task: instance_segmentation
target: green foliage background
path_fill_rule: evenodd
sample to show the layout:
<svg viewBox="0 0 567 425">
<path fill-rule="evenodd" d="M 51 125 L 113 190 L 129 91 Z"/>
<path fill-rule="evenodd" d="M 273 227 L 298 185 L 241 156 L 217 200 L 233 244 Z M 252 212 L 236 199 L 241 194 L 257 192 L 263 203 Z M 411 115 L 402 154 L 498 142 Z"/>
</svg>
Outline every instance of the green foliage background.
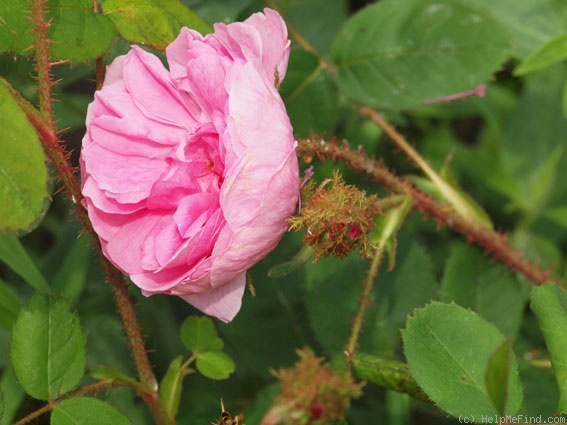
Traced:
<svg viewBox="0 0 567 425">
<path fill-rule="evenodd" d="M 565 282 L 567 274 L 567 3 L 562 0 L 383 0 L 370 5 L 344 0 L 276 0 L 268 6 L 277 7 L 290 25 L 313 49 L 293 41 L 288 73 L 280 90 L 298 138 L 315 132 L 346 139 L 403 176 L 420 174 L 370 120 L 359 115 L 357 102 L 380 109 L 436 170 L 457 184 L 487 212 L 495 228 L 506 232 L 513 245 Z M 506 407 L 502 412 L 535 416 L 564 413 L 567 389 L 544 360 L 551 358 L 557 373 L 565 368 L 564 297 L 539 287 L 529 308 L 530 283 L 458 236 L 414 211 L 407 217 L 397 237 L 397 254 L 381 265 L 358 349 L 370 357 L 365 366 L 382 359 L 409 363 L 409 372 L 439 407 L 388 391 L 374 369 L 357 371 L 370 382 L 347 415 L 346 423 L 430 424 L 457 423 L 458 414 L 474 414 L 472 404 L 440 374 L 432 374 L 425 355 L 432 346 L 422 326 L 438 326 L 431 335 L 455 345 L 481 347 L 486 358 L 507 338 L 514 352 L 499 359 L 512 389 L 503 399 L 502 388 L 481 390 L 481 412 L 498 413 L 498 403 Z M 21 7 L 26 1 L 0 0 L 0 76 L 7 81 L 1 86 L 0 121 L 5 128 L 0 135 L 0 230 L 0 425 L 7 425 L 44 405 L 31 397 L 49 399 L 52 392 L 94 382 L 94 378 L 71 371 L 72 378 L 27 384 L 17 363 L 29 350 L 17 329 L 37 325 L 21 318 L 37 303 L 55 304 L 80 346 L 86 334 L 87 357 L 67 360 L 91 368 L 102 366 L 136 376 L 108 284 L 74 214 L 72 203 L 59 192 L 54 169 L 49 178 L 36 153 L 40 144 L 9 90 L 11 86 L 31 102 L 37 102 L 29 21 Z M 341 361 L 369 263 L 355 252 L 345 259 L 327 258 L 314 265 L 310 261 L 278 280 L 267 276 L 271 268 L 292 259 L 302 246 L 302 235 L 288 233 L 275 251 L 250 271 L 256 295 L 246 292 L 241 311 L 230 325 L 214 321 L 218 334 L 196 364 L 202 375 L 187 371 L 183 387 L 170 397 L 180 397 L 177 423 L 205 424 L 219 415 L 219 399 L 232 411 L 243 410 L 247 425 L 258 424 L 279 390 L 270 371 L 296 362 L 295 350 L 308 345 L 328 360 Z M 94 59 L 102 54 L 106 63 L 127 50 L 129 41 L 156 47 L 170 42 L 182 24 L 210 32 L 210 23 L 240 21 L 267 5 L 257 0 L 101 1 L 103 14 L 94 14 L 91 0 L 51 0 L 53 59 L 69 62 L 54 68 L 56 122 L 76 164 L 87 106 L 94 93 Z M 181 340 L 180 329 L 187 316 L 200 313 L 179 299 L 159 295 L 147 299 L 131 288 L 156 375 L 161 379 L 168 373 L 172 360 L 203 348 Z M 118 424 L 125 415 L 133 424 L 151 424 L 147 409 L 131 388 L 123 387 L 99 393 L 114 409 L 91 400 L 62 403 L 53 414 L 61 416 L 77 402 L 80 408 L 99 408 Z M 346 181 L 384 197 L 387 192 L 349 169 L 313 160 L 316 182 L 332 176 L 332 168 L 343 169 Z M 429 102 L 486 83 L 486 97 L 470 97 L 450 102 Z M 213 356 L 212 364 L 226 364 L 228 380 L 207 379 L 207 356 Z M 441 371 L 447 358 L 458 362 L 460 354 L 449 348 L 429 361 Z M 462 370 L 478 378 L 487 365 L 473 355 Z M 32 294 L 46 290 L 69 301 L 70 310 L 51 298 L 38 301 Z M 454 326 L 474 314 L 469 333 Z M 545 312 L 549 303 L 557 314 Z M 47 414 L 37 423 L 49 423 Z M 494 390 L 501 398 L 495 405 Z"/>
</svg>

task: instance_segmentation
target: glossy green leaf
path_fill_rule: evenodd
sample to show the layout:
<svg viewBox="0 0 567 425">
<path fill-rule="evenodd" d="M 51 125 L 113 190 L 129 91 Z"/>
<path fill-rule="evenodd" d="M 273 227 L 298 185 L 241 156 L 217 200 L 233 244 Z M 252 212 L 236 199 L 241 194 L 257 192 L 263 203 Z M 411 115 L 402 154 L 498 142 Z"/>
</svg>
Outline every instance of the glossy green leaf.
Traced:
<svg viewBox="0 0 567 425">
<path fill-rule="evenodd" d="M 109 18 L 93 11 L 93 2 L 89 0 L 50 0 L 48 10 L 50 11 L 51 25 L 49 36 L 53 41 L 51 45 L 51 55 L 54 60 L 66 60 L 76 63 L 92 60 L 101 55 L 108 50 L 116 34 L 114 26 Z"/>
<path fill-rule="evenodd" d="M 187 372 L 182 366 L 183 364 L 183 356 L 178 356 L 172 360 L 166 373 L 159 387 L 160 398 L 165 411 L 169 418 L 172 419 L 176 418 L 183 388 L 183 380 Z"/>
<path fill-rule="evenodd" d="M 531 55 L 524 59 L 514 71 L 514 74 L 518 76 L 530 73 L 560 61 L 567 59 L 567 32 L 552 39 L 546 43 Z"/>
<path fill-rule="evenodd" d="M 291 54 L 285 79 L 281 87 L 281 94 L 286 106 L 295 134 L 307 137 L 311 132 L 320 133 L 332 130 L 336 119 L 338 104 L 338 90 L 329 72 L 322 67 L 318 57 L 312 53 L 300 50 L 294 50 Z"/>
<path fill-rule="evenodd" d="M 350 18 L 340 32 L 332 49 L 333 60 L 338 69 L 337 77 L 339 85 L 346 95 L 359 102 L 378 108 L 407 109 L 420 106 L 427 100 L 469 90 L 489 80 L 507 58 L 509 47 L 509 40 L 506 31 L 494 20 L 477 9 L 470 8 L 458 1 L 418 0 L 385 0 L 366 8 Z"/>
<path fill-rule="evenodd" d="M 0 2 L 0 17 L 3 17 L 0 21 L 0 52 L 5 51 L 11 51 L 15 53 L 21 53 L 33 44 L 33 39 L 31 33 L 30 8 L 30 4 L 28 0 L 4 0 Z"/>
<path fill-rule="evenodd" d="M 40 272 L 26 252 L 19 239 L 12 234 L 8 233 L 2 234 L 0 231 L 0 260 L 26 281 L 31 286 L 37 290 L 49 293 L 51 289 Z"/>
<path fill-rule="evenodd" d="M 397 392 L 406 393 L 419 400 L 430 402 L 429 398 L 417 384 L 411 375 L 406 364 L 396 360 L 382 358 L 367 354 L 358 352 L 355 356 L 353 362 L 354 371 L 359 378 L 371 382 L 377 385 L 397 391 Z"/>
<path fill-rule="evenodd" d="M 196 367 L 199 372 L 210 379 L 220 380 L 227 379 L 235 369 L 235 362 L 226 354 L 219 351 L 209 351 L 199 354 L 196 363 Z"/>
<path fill-rule="evenodd" d="M 499 416 L 505 416 L 508 398 L 508 391 L 507 384 L 509 380 L 511 365 L 511 361 L 513 354 L 511 342 L 508 338 L 501 345 L 496 348 L 489 358 L 485 374 L 485 382 L 488 394 Z"/>
<path fill-rule="evenodd" d="M 76 397 L 64 401 L 55 405 L 51 414 L 50 425 L 131 425 L 130 420 L 122 414 L 115 408 L 106 402 L 94 398 L 80 397 Z"/>
<path fill-rule="evenodd" d="M 533 287 L 531 294 L 531 308 L 537 318 L 539 325 L 544 337 L 555 375 L 556 381 L 559 389 L 560 397 L 557 409 L 561 413 L 567 413 L 567 340 L 564 338 L 567 333 L 567 295 L 554 284 L 545 284 L 545 285 Z"/>
<path fill-rule="evenodd" d="M 70 311 L 67 302 L 39 294 L 35 294 L 27 305 L 22 308 L 16 322 L 13 327 L 10 353 L 14 370 L 19 381 L 27 393 L 35 398 L 43 400 L 51 400 L 73 389 L 79 382 L 83 375 L 86 359 L 86 334 L 82 331 L 78 318 Z"/>
<path fill-rule="evenodd" d="M 485 384 L 485 373 L 491 355 L 506 339 L 495 326 L 487 322 L 475 313 L 453 304 L 434 303 L 415 311 L 414 315 L 408 319 L 406 328 L 403 332 L 404 349 L 410 372 L 425 393 L 442 409 L 453 416 L 466 415 L 477 417 L 497 414 Z M 509 378 L 507 383 L 508 399 L 506 414 L 515 414 L 522 405 L 522 388 L 519 377 L 515 357 L 511 361 Z"/>
<path fill-rule="evenodd" d="M 16 320 L 19 311 L 21 307 L 21 302 L 9 287 L 0 279 L 0 327 L 1 327 L 9 331 Z"/>
<path fill-rule="evenodd" d="M 186 348 L 192 352 L 197 353 L 201 353 L 212 350 L 217 351 L 221 349 L 223 344 L 221 339 L 219 338 L 213 322 L 209 317 L 205 316 L 200 317 L 196 316 L 189 316 L 184 322 L 181 327 L 180 332 L 181 339 Z"/>
<path fill-rule="evenodd" d="M 446 263 L 442 282 L 441 295 L 441 300 L 447 302 L 453 301 L 462 306 L 473 310 L 486 320 L 492 323 L 507 336 L 514 337 L 518 333 L 527 301 L 527 295 L 523 291 L 518 279 L 507 270 L 504 266 L 489 259 L 476 247 L 462 243 L 453 248 Z"/>
<path fill-rule="evenodd" d="M 113 21 L 121 36 L 129 42 L 154 46 L 165 47 L 175 39 L 183 26 L 194 29 L 204 34 L 211 32 L 212 28 L 209 24 L 185 6 L 178 0 L 105 0 L 102 6 L 104 14 Z"/>
<path fill-rule="evenodd" d="M 24 113 L 10 92 L 8 83 L 0 78 L 0 127 L 2 131 L 0 138 L 0 191 L 0 233 L 7 232 L 19 232 L 31 230 L 43 216 L 47 203 L 47 175 L 46 159 L 36 132 Z"/>
</svg>

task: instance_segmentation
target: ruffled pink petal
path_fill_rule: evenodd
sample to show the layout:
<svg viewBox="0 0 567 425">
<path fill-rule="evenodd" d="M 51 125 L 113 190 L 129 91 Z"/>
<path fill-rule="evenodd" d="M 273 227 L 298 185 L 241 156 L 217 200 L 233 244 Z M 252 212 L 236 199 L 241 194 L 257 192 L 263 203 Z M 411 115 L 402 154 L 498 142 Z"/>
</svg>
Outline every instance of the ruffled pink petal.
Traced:
<svg viewBox="0 0 567 425">
<path fill-rule="evenodd" d="M 277 91 L 258 70 L 257 65 L 252 62 L 242 65 L 234 65 L 227 79 L 227 84 L 230 88 L 228 130 L 228 136 L 221 141 L 230 145 L 226 147 L 227 152 L 233 153 L 242 149 L 238 158 L 228 154 L 224 164 L 228 170 L 221 190 L 220 203 L 228 224 L 234 230 L 250 225 L 260 211 L 270 181 L 283 165 L 288 163 L 288 158 L 295 148 L 291 125 L 282 100 Z M 292 205 L 282 213 L 290 215 L 297 201 L 298 183 L 298 170 L 295 166 L 291 173 L 297 175 L 292 181 L 286 181 L 284 187 L 288 189 L 281 195 L 283 203 Z M 276 222 L 285 221 L 286 216 L 282 216 Z"/>
<path fill-rule="evenodd" d="M 183 27 L 179 35 L 166 49 L 167 56 L 172 78 L 176 85 L 186 93 L 194 104 L 201 110 L 201 120 L 210 118 L 211 114 L 216 110 L 223 112 L 227 97 L 224 85 L 225 72 L 231 63 L 230 58 L 221 55 L 197 32 Z"/>
<path fill-rule="evenodd" d="M 238 274 L 230 281 L 223 284 L 223 285 L 204 293 L 181 296 L 183 299 L 200 310 L 209 315 L 217 318 L 226 323 L 231 321 L 241 308 L 242 299 L 245 288 L 246 280 L 246 272 Z"/>
<path fill-rule="evenodd" d="M 108 66 L 106 81 L 87 111 L 87 127 L 80 160 L 84 201 L 93 227 L 99 236 L 103 253 L 137 285 L 146 296 L 161 293 L 179 296 L 203 311 L 224 321 L 230 321 L 239 310 L 245 285 L 245 271 L 273 249 L 287 228 L 286 218 L 294 212 L 299 192 L 299 176 L 292 129 L 282 100 L 274 86 L 285 75 L 289 53 L 289 43 L 284 22 L 275 10 L 265 9 L 264 14 L 255 14 L 243 23 L 216 26 L 217 33 L 205 37 L 185 28 L 167 50 L 170 72 L 154 56 L 137 47 Z"/>
<path fill-rule="evenodd" d="M 157 57 L 134 45 L 127 55 L 123 69 L 124 86 L 131 96 L 134 103 L 147 118 L 162 123 L 183 128 L 191 128 L 196 122 L 199 113 L 188 100 L 183 93 L 179 91 L 168 72 Z"/>
<path fill-rule="evenodd" d="M 290 43 L 285 23 L 277 12 L 266 7 L 263 13 L 256 13 L 243 22 L 232 23 L 227 25 L 222 23 L 215 24 L 215 33 L 210 36 L 223 46 L 231 57 L 247 61 L 255 59 L 260 59 L 266 72 L 273 83 L 277 85 L 282 81 L 286 74 L 290 50 Z"/>
</svg>

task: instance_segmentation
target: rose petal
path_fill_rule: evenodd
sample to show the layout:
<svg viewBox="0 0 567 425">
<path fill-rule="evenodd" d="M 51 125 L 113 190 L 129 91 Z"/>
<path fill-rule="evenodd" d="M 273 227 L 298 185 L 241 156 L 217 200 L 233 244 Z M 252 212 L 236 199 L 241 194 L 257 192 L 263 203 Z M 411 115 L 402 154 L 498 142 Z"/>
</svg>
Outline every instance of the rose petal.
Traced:
<svg viewBox="0 0 567 425">
<path fill-rule="evenodd" d="M 208 315 L 215 317 L 226 323 L 231 321 L 241 308 L 241 304 L 246 282 L 246 273 L 240 273 L 231 280 L 221 286 L 201 294 L 195 294 L 182 296 L 183 299 Z"/>
</svg>

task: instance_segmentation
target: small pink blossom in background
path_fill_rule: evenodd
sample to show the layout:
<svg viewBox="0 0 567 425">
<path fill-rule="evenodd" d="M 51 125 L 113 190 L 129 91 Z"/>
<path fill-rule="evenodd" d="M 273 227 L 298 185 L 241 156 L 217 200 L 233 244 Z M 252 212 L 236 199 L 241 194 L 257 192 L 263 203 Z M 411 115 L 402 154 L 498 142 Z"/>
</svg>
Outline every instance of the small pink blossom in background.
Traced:
<svg viewBox="0 0 567 425">
<path fill-rule="evenodd" d="M 203 37 L 198 32 L 185 28 L 166 50 L 169 72 L 157 57 L 135 46 L 128 54 L 117 58 L 108 68 L 104 84 L 89 107 L 81 156 L 82 191 L 85 205 L 106 257 L 133 280 L 146 296 L 161 293 L 179 296 L 205 313 L 228 323 L 239 311 L 245 286 L 245 272 L 274 248 L 288 227 L 286 220 L 294 212 L 299 196 L 299 173 L 292 128 L 277 87 L 286 73 L 290 47 L 285 24 L 277 12 L 267 8 L 241 23 L 216 24 L 214 33 Z"/>
</svg>

